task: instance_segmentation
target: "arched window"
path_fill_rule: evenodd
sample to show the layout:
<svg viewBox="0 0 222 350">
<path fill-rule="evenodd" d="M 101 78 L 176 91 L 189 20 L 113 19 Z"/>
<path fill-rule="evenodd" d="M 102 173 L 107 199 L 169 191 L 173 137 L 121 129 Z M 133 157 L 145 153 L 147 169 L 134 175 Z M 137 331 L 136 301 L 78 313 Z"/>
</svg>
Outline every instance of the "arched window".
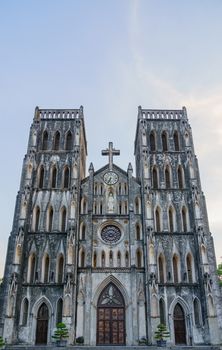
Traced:
<svg viewBox="0 0 222 350">
<path fill-rule="evenodd" d="M 135 214 L 140 214 L 140 199 L 137 197 L 135 200 Z"/>
<path fill-rule="evenodd" d="M 172 207 L 170 207 L 168 212 L 169 226 L 169 232 L 172 232 L 170 233 L 174 232 L 174 212 Z"/>
<path fill-rule="evenodd" d="M 53 167 L 52 171 L 51 182 L 51 186 L 52 188 L 56 188 L 57 178 L 57 171 L 56 167 Z"/>
<path fill-rule="evenodd" d="M 161 298 L 159 302 L 159 306 L 160 318 L 160 323 L 162 324 L 166 324 L 166 320 L 165 309 L 165 303 L 163 299 Z"/>
<path fill-rule="evenodd" d="M 35 213 L 34 224 L 35 222 L 34 227 L 34 231 L 38 231 L 39 230 L 40 214 L 40 208 L 37 206 L 35 210 Z"/>
<path fill-rule="evenodd" d="M 168 147 L 167 136 L 166 132 L 163 132 L 161 136 L 162 142 L 162 147 L 163 151 L 168 151 Z"/>
<path fill-rule="evenodd" d="M 120 267 L 121 267 L 121 255 L 120 251 L 118 251 L 117 256 L 117 266 Z"/>
<path fill-rule="evenodd" d="M 187 211 L 185 207 L 183 207 L 182 210 L 182 230 L 183 232 L 187 232 Z"/>
<path fill-rule="evenodd" d="M 36 262 L 36 258 L 34 253 L 32 253 L 29 257 L 28 265 L 27 280 L 28 283 L 34 283 L 35 279 L 35 272 Z"/>
<path fill-rule="evenodd" d="M 66 138 L 65 149 L 70 151 L 71 150 L 72 150 L 73 139 L 72 138 L 72 133 L 69 131 L 66 136 Z"/>
<path fill-rule="evenodd" d="M 99 207 L 100 209 L 100 215 L 102 215 L 103 211 L 103 209 L 102 202 L 101 202 Z"/>
<path fill-rule="evenodd" d="M 126 200 L 124 203 L 124 209 L 126 215 L 128 212 L 128 205 Z"/>
<path fill-rule="evenodd" d="M 160 255 L 158 260 L 159 276 L 159 281 L 160 283 L 164 283 L 165 281 L 164 266 L 164 259 L 162 255 Z"/>
<path fill-rule="evenodd" d="M 171 183 L 170 170 L 168 166 L 167 166 L 165 170 L 165 185 L 167 189 L 171 188 Z"/>
<path fill-rule="evenodd" d="M 43 281 L 44 283 L 48 283 L 49 281 L 49 258 L 48 254 L 46 254 L 43 259 Z"/>
<path fill-rule="evenodd" d="M 159 232 L 161 231 L 161 225 L 160 210 L 158 206 L 155 211 L 155 219 L 156 227 L 156 231 Z"/>
<path fill-rule="evenodd" d="M 48 148 L 48 132 L 45 130 L 43 134 L 42 151 L 43 150 L 47 150 Z"/>
<path fill-rule="evenodd" d="M 151 151 L 155 151 L 156 150 L 156 146 L 155 133 L 152 131 L 150 134 L 150 149 Z"/>
<path fill-rule="evenodd" d="M 152 173 L 153 187 L 155 189 L 157 189 L 159 187 L 158 184 L 158 176 L 156 167 L 154 167 Z"/>
<path fill-rule="evenodd" d="M 125 266 L 128 267 L 129 267 L 129 255 L 127 251 L 126 250 L 125 257 Z"/>
<path fill-rule="evenodd" d="M 61 213 L 61 232 L 65 232 L 66 230 L 66 216 L 67 218 L 66 208 L 64 208 L 66 207 L 62 208 Z"/>
<path fill-rule="evenodd" d="M 97 266 L 97 256 L 96 252 L 94 252 L 93 257 L 93 267 L 96 268 Z"/>
<path fill-rule="evenodd" d="M 192 258 L 190 254 L 188 254 L 186 258 L 187 272 L 187 278 L 189 283 L 192 283 L 193 281 L 192 263 Z"/>
<path fill-rule="evenodd" d="M 56 324 L 59 323 L 63 322 L 62 321 L 63 305 L 63 301 L 61 297 L 57 302 L 56 317 Z"/>
<path fill-rule="evenodd" d="M 86 227 L 84 223 L 82 223 L 81 228 L 81 239 L 84 240 L 85 240 L 86 232 Z"/>
<path fill-rule="evenodd" d="M 102 251 L 101 258 L 101 266 L 104 267 L 105 267 L 105 253 L 106 252 Z"/>
<path fill-rule="evenodd" d="M 21 324 L 22 326 L 26 326 L 27 325 L 28 315 L 28 311 L 29 303 L 27 298 L 24 298 L 22 303 L 21 312 L 22 310 L 21 320 Z"/>
<path fill-rule="evenodd" d="M 87 214 L 87 202 L 85 198 L 82 198 L 81 205 L 81 214 Z"/>
<path fill-rule="evenodd" d="M 58 259 L 57 264 L 57 283 L 63 283 L 64 267 L 64 258 L 62 254 L 61 254 Z"/>
<path fill-rule="evenodd" d="M 69 177 L 70 179 L 69 172 L 69 168 L 67 167 L 65 167 L 64 171 L 64 175 L 63 180 L 64 178 L 63 182 L 64 186 L 63 185 L 64 189 L 70 188 L 69 187 Z"/>
<path fill-rule="evenodd" d="M 85 267 L 85 252 L 86 251 L 82 250 L 81 255 L 80 265 L 81 267 Z"/>
<path fill-rule="evenodd" d="M 122 193 L 122 184 L 120 182 L 118 186 L 118 192 L 120 196 Z"/>
<path fill-rule="evenodd" d="M 136 240 L 140 240 L 141 239 L 140 230 L 140 226 L 137 222 L 136 227 Z"/>
<path fill-rule="evenodd" d="M 119 214 L 122 214 L 122 204 L 123 203 L 119 202 Z"/>
<path fill-rule="evenodd" d="M 194 317 L 195 325 L 196 327 L 200 327 L 201 325 L 201 311 L 200 311 L 201 309 L 199 300 L 196 298 L 195 298 L 193 303 L 194 313 Z"/>
<path fill-rule="evenodd" d="M 183 171 L 181 166 L 179 166 L 178 169 L 177 173 L 178 177 L 178 185 L 180 189 L 183 189 L 184 188 L 183 175 Z"/>
<path fill-rule="evenodd" d="M 214 302 L 212 296 L 213 295 L 209 295 L 207 299 L 208 303 L 208 314 L 210 317 L 214 317 L 215 315 L 215 311 Z"/>
<path fill-rule="evenodd" d="M 48 212 L 48 232 L 51 232 L 53 227 L 53 208 L 51 207 Z"/>
<path fill-rule="evenodd" d="M 42 189 L 44 184 L 44 168 L 42 165 L 39 172 L 39 184 L 38 184 L 40 189 Z"/>
<path fill-rule="evenodd" d="M 179 260 L 177 255 L 174 255 L 173 258 L 173 269 L 174 283 L 178 283 L 179 281 L 179 269 L 178 265 L 179 263 L 178 259 Z"/>
<path fill-rule="evenodd" d="M 175 131 L 173 136 L 174 142 L 174 147 L 175 151 L 179 151 L 179 140 L 178 133 L 179 132 Z"/>
<path fill-rule="evenodd" d="M 109 266 L 112 267 L 113 267 L 113 254 L 112 249 L 109 254 Z"/>
<path fill-rule="evenodd" d="M 140 250 L 138 249 L 136 253 L 137 265 L 138 268 L 141 268 L 142 266 L 142 255 Z"/>
<path fill-rule="evenodd" d="M 60 146 L 60 134 L 58 130 L 55 134 L 54 139 L 54 150 L 59 150 Z"/>
</svg>

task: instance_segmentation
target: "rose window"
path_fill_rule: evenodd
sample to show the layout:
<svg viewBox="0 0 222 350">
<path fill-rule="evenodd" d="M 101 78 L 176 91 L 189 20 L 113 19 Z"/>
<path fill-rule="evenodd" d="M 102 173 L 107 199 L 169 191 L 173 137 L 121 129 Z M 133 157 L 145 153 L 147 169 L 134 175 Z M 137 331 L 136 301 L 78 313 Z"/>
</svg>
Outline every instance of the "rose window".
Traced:
<svg viewBox="0 0 222 350">
<path fill-rule="evenodd" d="M 103 228 L 101 232 L 101 237 L 103 240 L 104 241 L 108 243 L 115 243 L 119 241 L 121 237 L 121 232 L 119 228 L 113 225 L 108 225 Z"/>
</svg>

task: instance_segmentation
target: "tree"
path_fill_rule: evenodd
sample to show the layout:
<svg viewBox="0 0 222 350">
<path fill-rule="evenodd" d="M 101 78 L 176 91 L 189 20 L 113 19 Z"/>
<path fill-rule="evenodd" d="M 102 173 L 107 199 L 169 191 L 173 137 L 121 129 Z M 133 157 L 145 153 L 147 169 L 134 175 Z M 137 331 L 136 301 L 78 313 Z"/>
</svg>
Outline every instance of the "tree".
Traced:
<svg viewBox="0 0 222 350">
<path fill-rule="evenodd" d="M 69 332 L 65 324 L 61 322 L 62 323 L 57 323 L 56 327 L 57 327 L 55 331 L 53 336 L 51 337 L 53 338 L 57 341 L 55 342 L 61 342 L 65 340 L 65 339 L 69 337 Z"/>
<path fill-rule="evenodd" d="M 0 337 L 0 348 L 4 347 L 5 343 L 2 337 Z"/>
<path fill-rule="evenodd" d="M 217 273 L 218 275 L 219 281 L 219 285 L 222 286 L 222 263 L 218 265 Z"/>
</svg>

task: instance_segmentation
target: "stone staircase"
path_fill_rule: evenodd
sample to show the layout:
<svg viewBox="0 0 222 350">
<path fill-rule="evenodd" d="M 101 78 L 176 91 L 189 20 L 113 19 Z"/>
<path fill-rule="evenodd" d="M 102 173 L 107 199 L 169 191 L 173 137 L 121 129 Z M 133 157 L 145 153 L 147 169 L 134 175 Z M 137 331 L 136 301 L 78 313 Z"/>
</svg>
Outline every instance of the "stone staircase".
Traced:
<svg viewBox="0 0 222 350">
<path fill-rule="evenodd" d="M 169 345 L 165 347 L 149 346 L 73 346 L 59 347 L 51 345 L 46 346 L 46 345 L 39 346 L 19 345 L 7 345 L 4 350 L 161 350 L 165 349 L 170 350 L 222 350 L 222 347 L 218 346 L 211 345 L 193 346 L 171 346 Z"/>
</svg>

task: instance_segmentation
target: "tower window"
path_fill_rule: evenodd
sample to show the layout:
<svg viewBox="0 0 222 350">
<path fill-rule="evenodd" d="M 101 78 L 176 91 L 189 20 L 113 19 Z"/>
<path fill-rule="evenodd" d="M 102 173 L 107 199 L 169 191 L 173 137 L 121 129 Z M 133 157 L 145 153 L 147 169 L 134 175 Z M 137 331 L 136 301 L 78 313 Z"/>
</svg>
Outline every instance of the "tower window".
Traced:
<svg viewBox="0 0 222 350">
<path fill-rule="evenodd" d="M 73 142 L 72 133 L 69 131 L 66 136 L 66 140 L 65 149 L 70 151 L 72 150 Z"/>
<path fill-rule="evenodd" d="M 156 226 L 156 231 L 159 232 L 161 231 L 161 226 L 160 215 L 160 211 L 158 207 L 155 212 Z"/>
<path fill-rule="evenodd" d="M 66 212 L 66 208 L 63 208 L 61 214 L 61 232 L 65 232 L 66 230 L 66 215 L 67 217 Z"/>
<path fill-rule="evenodd" d="M 180 189 L 183 189 L 184 186 L 183 181 L 183 172 L 181 166 L 179 166 L 178 169 L 178 185 Z"/>
<path fill-rule="evenodd" d="M 188 254 L 186 260 L 187 268 L 187 272 L 188 282 L 191 283 L 193 282 L 192 269 L 192 258 L 190 254 Z"/>
<path fill-rule="evenodd" d="M 43 281 L 44 283 L 48 283 L 49 279 L 49 257 L 47 254 L 44 258 L 44 264 L 43 277 Z"/>
<path fill-rule="evenodd" d="M 164 263 L 163 258 L 160 254 L 158 261 L 159 273 L 159 281 L 160 283 L 164 283 Z"/>
<path fill-rule="evenodd" d="M 175 151 L 179 151 L 179 140 L 178 133 L 179 132 L 175 131 L 173 136 L 174 142 L 174 147 Z"/>
<path fill-rule="evenodd" d="M 67 167 L 65 167 L 64 172 L 64 187 L 66 190 L 69 186 L 69 168 Z"/>
<path fill-rule="evenodd" d="M 48 218 L 48 231 L 51 232 L 53 227 L 53 208 L 51 208 L 49 209 Z"/>
<path fill-rule="evenodd" d="M 40 210 L 39 207 L 36 207 L 35 214 L 35 223 L 34 230 L 37 231 L 39 230 L 40 214 Z"/>
<path fill-rule="evenodd" d="M 161 137 L 162 141 L 162 148 L 164 152 L 167 151 L 168 151 L 168 149 L 167 136 L 166 132 L 163 132 Z"/>
<path fill-rule="evenodd" d="M 48 132 L 45 130 L 43 134 L 42 151 L 43 150 L 47 150 L 48 148 Z"/>
<path fill-rule="evenodd" d="M 170 232 L 174 232 L 174 215 L 173 210 L 174 209 L 170 208 L 168 213 L 169 217 L 169 230 Z"/>
<path fill-rule="evenodd" d="M 150 149 L 151 151 L 155 151 L 156 149 L 156 145 L 155 136 L 154 132 L 151 132 L 150 137 Z"/>
<path fill-rule="evenodd" d="M 57 171 L 56 167 L 53 167 L 52 171 L 51 186 L 52 188 L 56 188 L 57 176 Z"/>
<path fill-rule="evenodd" d="M 60 298 L 57 303 L 57 310 L 56 319 L 56 323 L 61 323 L 62 321 L 62 316 L 63 306 L 63 302 L 62 298 Z"/>
<path fill-rule="evenodd" d="M 55 133 L 54 142 L 54 150 L 59 150 L 60 144 L 60 134 L 58 131 Z"/>
<path fill-rule="evenodd" d="M 178 258 L 175 254 L 173 257 L 173 269 L 174 283 L 178 283 L 179 282 L 179 278 L 178 263 Z"/>
<path fill-rule="evenodd" d="M 154 167 L 152 173 L 153 177 L 152 175 L 153 181 L 153 188 L 156 189 L 158 188 L 158 176 L 156 167 Z"/>
<path fill-rule="evenodd" d="M 168 190 L 171 186 L 170 171 L 168 165 L 165 170 L 165 185 Z"/>
<path fill-rule="evenodd" d="M 93 259 L 93 267 L 96 268 L 97 266 L 97 256 L 96 252 L 94 252 Z"/>
<path fill-rule="evenodd" d="M 60 256 L 58 260 L 58 264 L 57 277 L 57 281 L 58 283 L 62 283 L 63 281 L 64 265 L 64 260 L 63 255 L 60 255 Z"/>
<path fill-rule="evenodd" d="M 182 224 L 183 232 L 187 232 L 187 212 L 185 207 L 183 207 L 182 210 Z"/>
<path fill-rule="evenodd" d="M 42 165 L 39 172 L 39 188 L 42 189 L 43 188 L 44 178 L 44 168 Z"/>
</svg>

